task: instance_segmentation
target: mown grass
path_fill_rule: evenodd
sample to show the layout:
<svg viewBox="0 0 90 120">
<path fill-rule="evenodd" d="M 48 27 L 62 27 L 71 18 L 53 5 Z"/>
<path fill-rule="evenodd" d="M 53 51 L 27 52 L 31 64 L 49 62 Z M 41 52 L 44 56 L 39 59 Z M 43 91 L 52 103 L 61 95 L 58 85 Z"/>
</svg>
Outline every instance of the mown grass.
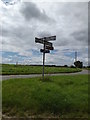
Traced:
<svg viewBox="0 0 90 120">
<path fill-rule="evenodd" d="M 2 108 L 3 114 L 7 115 L 8 116 L 18 116 L 16 117 L 22 116 L 26 117 L 31 116 L 37 116 L 48 117 L 57 116 L 61 118 L 68 117 L 66 118 L 84 117 L 88 117 L 88 76 L 86 75 L 73 75 L 71 76 L 58 76 L 46 77 L 45 81 L 43 82 L 42 83 L 41 78 L 37 78 L 19 79 L 13 79 L 5 81 L 2 82 Z"/>
<path fill-rule="evenodd" d="M 19 65 L 15 65 L 3 64 L 2 67 L 2 74 L 5 75 L 9 75 L 13 74 L 11 75 L 20 74 L 41 74 L 42 72 L 42 66 L 33 66 Z M 82 70 L 78 68 L 70 68 L 66 67 L 68 68 L 62 67 L 45 67 L 45 72 L 46 74 L 53 73 L 67 73 L 78 72 Z M 1 71 L 0 73 L 1 75 Z"/>
</svg>

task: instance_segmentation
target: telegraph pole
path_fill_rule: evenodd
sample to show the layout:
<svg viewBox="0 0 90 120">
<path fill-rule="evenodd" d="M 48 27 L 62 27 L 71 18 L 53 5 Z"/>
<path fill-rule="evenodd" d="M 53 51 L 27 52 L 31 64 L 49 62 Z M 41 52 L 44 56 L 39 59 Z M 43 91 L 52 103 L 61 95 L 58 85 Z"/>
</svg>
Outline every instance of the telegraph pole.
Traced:
<svg viewBox="0 0 90 120">
<path fill-rule="evenodd" d="M 75 63 L 77 60 L 77 52 L 75 52 Z"/>
</svg>

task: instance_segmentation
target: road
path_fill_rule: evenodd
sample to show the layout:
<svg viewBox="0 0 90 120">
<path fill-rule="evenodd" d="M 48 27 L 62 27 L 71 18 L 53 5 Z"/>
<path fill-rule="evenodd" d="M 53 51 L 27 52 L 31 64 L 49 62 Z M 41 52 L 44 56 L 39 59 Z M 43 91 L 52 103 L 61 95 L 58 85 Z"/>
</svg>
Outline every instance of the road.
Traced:
<svg viewBox="0 0 90 120">
<path fill-rule="evenodd" d="M 31 74 L 29 75 L 3 75 L 1 76 L 0 74 L 0 80 L 6 80 L 16 78 L 26 78 L 39 77 L 43 75 L 41 74 Z M 67 75 L 75 75 L 86 74 L 90 74 L 90 71 L 86 70 L 82 70 L 81 72 L 71 73 L 64 73 L 50 74 L 45 74 L 46 77 L 47 75 L 50 76 L 54 76 Z"/>
</svg>

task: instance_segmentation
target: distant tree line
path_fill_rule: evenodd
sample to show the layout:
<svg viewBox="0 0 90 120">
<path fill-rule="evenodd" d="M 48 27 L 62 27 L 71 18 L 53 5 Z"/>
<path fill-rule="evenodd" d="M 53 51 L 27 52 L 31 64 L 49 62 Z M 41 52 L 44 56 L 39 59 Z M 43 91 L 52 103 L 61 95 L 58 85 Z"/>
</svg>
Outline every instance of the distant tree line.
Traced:
<svg viewBox="0 0 90 120">
<path fill-rule="evenodd" d="M 73 65 L 69 65 L 71 66 L 65 65 L 61 66 L 63 65 L 44 65 L 47 67 L 63 67 L 76 68 L 90 68 L 90 65 L 87 66 L 83 66 L 83 62 L 79 61 L 77 61 L 73 63 L 75 64 Z M 27 65 L 21 64 L 7 64 L 4 63 L 0 65 L 11 65 L 17 67 L 22 66 L 20 67 L 27 66 L 41 66 L 43 65 L 32 64 L 28 65 L 27 63 Z"/>
</svg>

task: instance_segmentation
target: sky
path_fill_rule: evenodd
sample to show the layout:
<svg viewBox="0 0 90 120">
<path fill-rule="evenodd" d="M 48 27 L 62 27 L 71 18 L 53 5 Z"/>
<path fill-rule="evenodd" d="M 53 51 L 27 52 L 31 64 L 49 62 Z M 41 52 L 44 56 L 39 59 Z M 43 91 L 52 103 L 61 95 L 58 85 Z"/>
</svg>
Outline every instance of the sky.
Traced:
<svg viewBox="0 0 90 120">
<path fill-rule="evenodd" d="M 77 51 L 77 55 L 78 55 L 77 59 L 83 62 L 84 65 L 88 65 L 88 2 L 39 2 L 35 2 L 35 0 L 30 2 L 22 2 L 15 0 L 4 0 L 0 1 L 0 14 L 2 17 L 0 23 L 1 29 L 2 27 L 0 34 L 0 42 L 3 44 L 0 44 L 0 63 L 10 63 L 12 64 L 17 62 L 20 64 L 42 64 L 42 53 L 40 53 L 40 49 L 43 48 L 43 44 L 35 43 L 35 37 L 46 37 L 56 35 L 56 41 L 50 41 L 53 43 L 54 49 L 54 50 L 49 53 L 46 54 L 45 59 L 45 64 L 56 65 L 73 65 L 73 64 L 75 60 L 75 51 Z"/>
</svg>

